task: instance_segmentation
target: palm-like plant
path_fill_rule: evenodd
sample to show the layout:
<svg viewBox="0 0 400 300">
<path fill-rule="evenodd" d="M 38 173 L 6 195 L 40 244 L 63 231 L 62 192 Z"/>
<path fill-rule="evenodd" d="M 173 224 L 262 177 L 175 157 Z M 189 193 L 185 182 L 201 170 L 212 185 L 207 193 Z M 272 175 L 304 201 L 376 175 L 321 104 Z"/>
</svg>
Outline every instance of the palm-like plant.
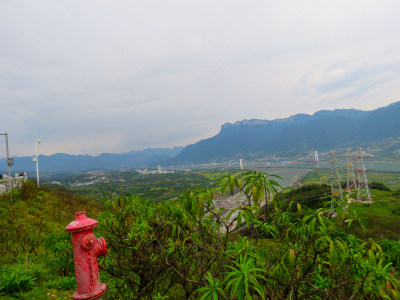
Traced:
<svg viewBox="0 0 400 300">
<path fill-rule="evenodd" d="M 226 266 L 231 270 L 225 279 L 226 285 L 225 289 L 228 291 L 231 298 L 237 297 L 239 300 L 244 299 L 252 299 L 252 295 L 256 292 L 262 299 L 265 299 L 262 287 L 259 282 L 259 280 L 266 280 L 260 273 L 266 272 L 262 269 L 255 267 L 254 259 L 245 255 L 243 256 L 239 256 L 238 260 L 234 262 L 236 267 Z"/>
<path fill-rule="evenodd" d="M 279 179 L 283 179 L 277 175 L 272 175 L 267 173 L 255 171 L 251 171 L 245 173 L 242 180 L 243 184 L 243 190 L 247 197 L 252 199 L 255 205 L 259 205 L 264 198 L 267 204 L 268 200 L 272 201 L 273 197 L 281 186 L 274 178 Z"/>
<path fill-rule="evenodd" d="M 218 280 L 213 278 L 209 271 L 205 277 L 208 281 L 208 285 L 197 290 L 198 293 L 203 293 L 199 300 L 211 299 L 213 300 L 222 299 L 220 298 L 225 299 L 227 298 L 225 293 L 223 289 L 222 290 L 223 284 L 223 283 L 218 281 Z"/>
</svg>

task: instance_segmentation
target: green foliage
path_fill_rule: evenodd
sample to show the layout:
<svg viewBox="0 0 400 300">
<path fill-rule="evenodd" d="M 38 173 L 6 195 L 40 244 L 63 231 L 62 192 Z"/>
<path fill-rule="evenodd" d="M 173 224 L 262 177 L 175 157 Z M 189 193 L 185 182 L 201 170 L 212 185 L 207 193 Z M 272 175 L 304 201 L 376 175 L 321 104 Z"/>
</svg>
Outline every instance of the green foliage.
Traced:
<svg viewBox="0 0 400 300">
<path fill-rule="evenodd" d="M 0 295 L 3 294 L 17 295 L 22 293 L 35 287 L 38 281 L 49 278 L 49 271 L 43 264 L 39 264 L 35 263 L 27 257 L 26 258 L 22 258 L 15 263 L 7 265 L 0 266 Z"/>
<path fill-rule="evenodd" d="M 324 203 L 330 201 L 331 191 L 331 187 L 326 184 L 320 184 L 312 183 L 310 184 L 306 184 L 302 186 L 297 188 L 293 188 L 288 192 L 280 192 L 277 196 L 278 200 L 279 198 L 281 208 L 284 209 L 288 207 L 289 203 L 293 201 L 311 209 L 316 209 L 324 207 Z"/>
<path fill-rule="evenodd" d="M 73 290 L 76 286 L 76 280 L 75 276 L 73 277 L 56 277 L 56 278 L 51 280 L 46 284 L 45 285 L 46 288 L 53 288 L 57 290 Z"/>
<path fill-rule="evenodd" d="M 368 226 L 365 232 L 361 232 L 357 228 L 353 228 L 351 232 L 364 239 L 373 238 L 378 240 L 386 238 L 396 240 L 400 239 L 400 199 L 393 195 L 391 191 L 371 190 L 373 203 L 369 204 L 364 204 L 352 202 L 349 206 L 349 212 L 355 211 L 359 216 L 364 218 L 368 222 Z"/>
<path fill-rule="evenodd" d="M 398 197 L 400 197 L 400 189 L 398 190 L 396 190 L 395 193 L 394 191 L 392 195 Z"/>
<path fill-rule="evenodd" d="M 385 185 L 386 184 L 379 182 L 373 181 L 369 183 L 369 187 L 372 189 L 374 189 L 384 191 L 390 191 L 390 188 Z"/>
<path fill-rule="evenodd" d="M 64 228 L 74 217 L 75 212 L 81 210 L 90 209 L 91 215 L 96 215 L 100 209 L 100 204 L 84 196 L 71 194 L 64 189 L 60 188 L 50 190 L 46 188 L 38 189 L 34 183 L 29 181 L 19 190 L 18 197 L 14 197 L 12 203 L 7 196 L 0 196 L 0 263 L 10 262 L 22 253 L 36 254 L 37 255 L 41 254 L 47 240 L 56 238 L 50 234 L 62 232 L 58 242 L 66 244 L 65 240 L 68 235 L 65 232 Z M 53 247 L 49 243 L 47 246 Z"/>
<path fill-rule="evenodd" d="M 206 286 L 201 288 L 196 291 L 201 295 L 200 300 L 207 299 L 214 299 L 212 300 L 219 299 L 225 299 L 227 298 L 225 293 L 223 289 L 223 283 L 220 282 L 212 277 L 212 274 L 208 272 L 206 276 L 207 284 Z"/>
<path fill-rule="evenodd" d="M 382 239 L 384 240 L 379 241 L 379 244 L 385 254 L 385 259 L 386 263 L 391 263 L 393 267 L 395 267 L 399 272 L 400 268 L 400 241 L 396 241 L 387 239 Z"/>
<path fill-rule="evenodd" d="M 343 203 L 332 200 L 324 207 L 314 210 L 303 210 L 299 203 L 295 211 L 291 211 L 291 203 L 283 211 L 276 199 L 277 185 L 269 174 L 258 172 L 249 172 L 242 175 L 224 176 L 221 180 L 221 193 L 243 193 L 248 200 L 246 205 L 240 205 L 227 214 L 213 206 L 213 193 L 209 189 L 187 191 L 177 200 L 155 205 L 152 201 L 133 197 L 118 198 L 107 203 L 106 212 L 101 215 L 102 229 L 110 243 L 110 253 L 106 268 L 113 286 L 118 293 L 111 294 L 115 298 L 149 298 L 155 295 L 177 299 L 195 297 L 202 299 L 224 299 L 285 298 L 308 299 L 395 298 L 399 296 L 398 266 L 394 258 L 398 250 L 393 246 L 385 250 L 371 238 L 366 242 L 346 232 L 349 228 L 359 227 L 363 230 L 365 223 L 355 212 L 347 216 Z M 335 206 L 335 214 L 330 210 Z M 246 230 L 242 230 L 245 223 Z"/>
<path fill-rule="evenodd" d="M 35 285 L 36 278 L 31 275 L 24 274 L 12 272 L 13 273 L 7 273 L 6 271 L 2 270 L 2 275 L 0 279 L 0 294 L 11 294 L 20 293 L 26 290 L 32 289 Z"/>
<path fill-rule="evenodd" d="M 62 188 L 50 189 L 46 187 L 37 188 L 35 184 L 29 181 L 17 191 L 13 192 L 13 199 L 12 203 L 7 195 L 0 196 L 0 289 L 2 294 L 8 295 L 19 296 L 23 293 L 23 298 L 31 298 L 27 295 L 32 294 L 33 299 L 49 297 L 36 295 L 46 295 L 48 289 L 54 288 L 59 291 L 65 289 L 75 289 L 75 283 L 70 279 L 74 277 L 73 255 L 70 234 L 65 232 L 65 226 L 74 219 L 74 211 L 89 209 L 91 216 L 96 215 L 101 208 L 99 203 L 83 196 L 71 194 Z M 46 290 L 41 290 L 40 287 L 46 287 Z"/>
<path fill-rule="evenodd" d="M 47 236 L 45 240 L 44 245 L 48 251 L 48 256 L 46 260 L 47 264 L 53 271 L 53 272 L 59 276 L 67 276 L 74 273 L 74 263 L 72 247 L 70 240 L 70 234 L 64 231 L 59 232 L 52 232 Z"/>
<path fill-rule="evenodd" d="M 51 178 L 59 181 L 68 186 L 70 190 L 80 194 L 89 196 L 93 198 L 106 201 L 116 196 L 129 196 L 133 194 L 141 195 L 142 197 L 154 199 L 155 203 L 176 198 L 187 189 L 198 189 L 214 186 L 215 182 L 211 179 L 221 172 L 205 171 L 175 171 L 174 173 L 160 174 L 149 174 L 141 175 L 135 171 L 125 171 L 123 172 L 108 172 L 99 176 L 100 180 L 104 175 L 107 179 L 99 181 L 89 185 L 73 186 L 69 186 L 71 184 L 93 181 L 92 175 L 86 174 L 71 175 L 66 177 Z"/>
<path fill-rule="evenodd" d="M 38 189 L 31 183 L 15 194 L 14 202 L 10 203 L 8 197 L 0 198 L 0 272 L 0 294 L 29 298 L 29 294 L 37 298 L 56 291 L 70 295 L 75 288 L 73 261 L 69 234 L 65 233 L 65 226 L 72 220 L 74 211 L 90 207 L 99 223 L 99 233 L 106 238 L 109 252 L 106 259 L 99 261 L 104 267 L 101 276 L 108 286 L 107 297 L 114 299 L 342 299 L 399 299 L 400 246 L 398 241 L 365 239 L 360 238 L 365 228 L 364 216 L 376 205 L 380 205 L 382 216 L 391 212 L 398 203 L 398 199 L 389 191 L 373 190 L 373 197 L 390 194 L 390 201 L 375 202 L 368 208 L 356 203 L 345 207 L 343 203 L 327 198 L 326 205 L 309 205 L 304 199 L 304 194 L 308 197 L 315 197 L 328 189 L 322 185 L 307 186 L 278 195 L 279 185 L 275 176 L 261 172 L 248 172 L 240 174 L 222 176 L 220 194 L 242 194 L 245 201 L 229 211 L 214 206 L 215 191 L 208 188 L 188 190 L 182 193 L 178 199 L 159 203 L 135 195 L 119 197 L 107 201 L 102 212 L 96 216 L 101 209 L 99 204 L 85 197 L 70 194 L 64 189 Z M 368 216 L 368 222 L 373 224 L 375 218 Z"/>
<path fill-rule="evenodd" d="M 106 203 L 106 212 L 101 214 L 101 230 L 108 242 L 110 251 L 107 259 L 106 270 L 112 277 L 109 283 L 119 292 L 112 297 L 131 298 L 137 298 L 159 294 L 161 295 L 170 294 L 179 287 L 184 295 L 191 295 L 201 286 L 207 272 L 212 269 L 216 259 L 224 260 L 222 256 L 223 250 L 222 238 L 217 235 L 210 235 L 206 228 L 216 231 L 218 226 L 198 210 L 193 209 L 194 205 L 185 207 L 178 201 L 164 202 L 156 205 L 150 200 L 141 199 L 136 196 L 120 197 Z M 188 193 L 187 197 L 197 204 L 204 203 L 206 195 L 198 193 Z M 196 222 L 195 214 L 204 217 L 204 222 Z M 207 247 L 206 252 L 202 247 Z"/>
<path fill-rule="evenodd" d="M 228 291 L 231 298 L 238 297 L 238 299 L 252 299 L 252 295 L 258 294 L 262 299 L 265 299 L 262 286 L 261 286 L 259 281 L 266 280 L 261 274 L 265 272 L 265 270 L 255 267 L 254 259 L 246 255 L 242 256 L 239 256 L 237 260 L 234 262 L 235 266 L 227 266 L 230 270 L 225 279 L 226 285 L 225 289 Z"/>
<path fill-rule="evenodd" d="M 368 172 L 367 175 L 369 183 L 376 182 L 381 183 L 392 190 L 396 190 L 400 188 L 400 171 L 379 171 L 373 170 L 373 172 Z M 305 184 L 314 183 L 325 183 L 329 182 L 330 173 L 329 169 L 317 169 L 308 173 L 301 179 L 301 183 Z M 343 179 L 346 178 L 346 173 L 343 171 L 341 174 Z M 386 166 L 394 165 L 388 162 Z M 398 169 L 397 165 L 394 169 Z"/>
</svg>

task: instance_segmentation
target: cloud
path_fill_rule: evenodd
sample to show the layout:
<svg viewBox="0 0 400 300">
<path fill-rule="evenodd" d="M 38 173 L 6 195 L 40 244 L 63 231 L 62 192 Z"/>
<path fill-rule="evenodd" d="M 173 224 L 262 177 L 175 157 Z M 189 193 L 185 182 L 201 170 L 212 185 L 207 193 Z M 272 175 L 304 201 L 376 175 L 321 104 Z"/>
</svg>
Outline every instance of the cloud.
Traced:
<svg viewBox="0 0 400 300">
<path fill-rule="evenodd" d="M 372 109 L 398 100 L 400 49 L 398 13 L 400 6 L 399 2 L 365 1 L 314 1 L 303 3 L 296 1 L 275 2 L 271 1 L 118 1 L 67 1 L 59 2 L 43 0 L 28 2 L 6 0 L 0 3 L 0 130 L 9 133 L 12 152 L 17 155 L 30 155 L 33 149 L 32 140 L 37 136 L 44 140 L 40 150 L 47 154 L 58 152 L 97 154 L 103 152 L 121 152 L 148 147 L 185 145 L 218 133 L 221 124 L 244 119 L 285 117 L 298 112 L 311 113 L 319 109 L 349 108 Z"/>
<path fill-rule="evenodd" d="M 400 61 L 389 64 L 368 65 L 368 63 L 361 64 L 357 66 L 345 64 L 338 66 L 330 66 L 304 76 L 301 80 L 302 84 L 314 89 L 318 94 L 330 96 L 336 100 L 341 99 L 347 99 L 362 94 L 368 93 L 369 90 L 388 82 L 399 78 L 400 72 Z"/>
</svg>

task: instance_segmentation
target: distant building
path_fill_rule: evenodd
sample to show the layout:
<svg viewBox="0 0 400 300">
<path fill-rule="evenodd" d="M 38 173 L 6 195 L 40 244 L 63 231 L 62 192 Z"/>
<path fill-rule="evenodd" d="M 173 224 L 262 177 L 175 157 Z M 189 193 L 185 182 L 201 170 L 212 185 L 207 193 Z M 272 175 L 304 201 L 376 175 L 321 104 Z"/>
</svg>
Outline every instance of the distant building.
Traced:
<svg viewBox="0 0 400 300">
<path fill-rule="evenodd" d="M 158 164 L 157 170 L 154 170 L 150 171 L 147 169 L 142 170 L 138 169 L 136 170 L 139 174 L 143 175 L 150 174 L 161 174 L 174 173 L 174 171 L 168 171 L 164 169 L 159 165 Z"/>
</svg>

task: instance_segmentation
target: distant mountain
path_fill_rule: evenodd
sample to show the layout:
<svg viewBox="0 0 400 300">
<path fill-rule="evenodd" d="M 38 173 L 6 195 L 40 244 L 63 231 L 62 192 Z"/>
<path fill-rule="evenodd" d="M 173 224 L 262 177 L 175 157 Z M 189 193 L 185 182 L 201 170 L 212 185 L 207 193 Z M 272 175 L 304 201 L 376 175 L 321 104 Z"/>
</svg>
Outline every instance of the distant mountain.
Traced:
<svg viewBox="0 0 400 300">
<path fill-rule="evenodd" d="M 136 168 L 155 166 L 159 163 L 175 156 L 181 151 L 183 147 L 175 147 L 173 148 L 152 148 L 141 150 L 136 150 L 120 154 L 104 153 L 98 156 L 84 155 L 71 155 L 62 153 L 58 153 L 50 156 L 40 155 L 39 160 L 40 171 L 45 172 L 75 172 L 89 170 L 112 170 Z M 31 172 L 35 172 L 36 168 L 35 164 L 32 160 L 32 157 L 14 157 L 15 164 L 12 168 L 13 172 L 19 172 L 24 171 Z M 3 173 L 5 172 L 4 167 L 6 163 L 5 159 L 0 159 L 0 167 Z"/>
<path fill-rule="evenodd" d="M 223 124 L 219 133 L 215 136 L 185 147 L 176 157 L 169 160 L 167 164 L 192 163 L 200 163 L 235 158 L 253 158 L 277 155 L 286 157 L 315 150 L 326 151 L 335 148 L 341 148 L 359 146 L 369 146 L 375 143 L 379 143 L 387 139 L 393 139 L 397 140 L 400 136 L 400 101 L 388 106 L 370 111 L 364 111 L 353 109 L 337 109 L 332 111 L 324 110 L 316 112 L 312 115 L 302 114 L 297 114 L 285 119 L 265 120 L 246 120 Z"/>
<path fill-rule="evenodd" d="M 215 136 L 185 147 L 165 148 L 151 148 L 143 150 L 135 150 L 120 154 L 104 153 L 98 156 L 82 155 L 72 155 L 60 153 L 49 156 L 39 155 L 40 168 L 41 172 L 73 172 L 89 170 L 112 170 L 150 167 L 158 164 L 169 165 L 192 163 L 206 163 L 238 158 L 249 159 L 271 157 L 289 157 L 315 150 L 322 151 L 350 147 L 365 147 L 374 146 L 378 147 L 386 153 L 400 153 L 400 101 L 372 111 L 364 111 L 352 109 L 321 110 L 312 115 L 304 114 L 297 114 L 285 119 L 266 120 L 252 119 L 223 124 L 219 133 Z M 35 172 L 35 165 L 30 157 L 16 157 L 12 172 L 21 171 Z M 0 172 L 4 172 L 5 159 L 0 159 Z"/>
</svg>

